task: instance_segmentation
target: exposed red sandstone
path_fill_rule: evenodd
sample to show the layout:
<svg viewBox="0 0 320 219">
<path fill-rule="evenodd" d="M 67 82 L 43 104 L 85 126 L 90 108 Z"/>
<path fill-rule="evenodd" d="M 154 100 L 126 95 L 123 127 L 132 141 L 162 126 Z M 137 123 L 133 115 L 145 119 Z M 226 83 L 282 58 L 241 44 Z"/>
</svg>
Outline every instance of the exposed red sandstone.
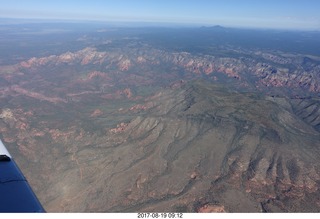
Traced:
<svg viewBox="0 0 320 219">
<path fill-rule="evenodd" d="M 108 74 L 98 71 L 93 71 L 89 73 L 87 77 L 89 79 L 97 78 L 101 77 L 102 78 L 106 78 L 111 80 L 111 78 L 106 75 Z"/>
<path fill-rule="evenodd" d="M 123 71 L 128 71 L 131 66 L 132 65 L 130 60 L 128 59 L 123 59 L 122 61 L 121 59 L 118 65 L 120 70 Z"/>
<path fill-rule="evenodd" d="M 204 205 L 203 207 L 199 208 L 198 212 L 201 213 L 224 213 L 226 212 L 224 206 L 209 204 Z"/>
<path fill-rule="evenodd" d="M 119 124 L 118 123 L 117 127 L 109 130 L 110 132 L 115 134 L 120 133 L 124 131 L 125 131 L 126 127 L 127 129 L 128 124 L 127 123 L 123 123 L 123 122 Z"/>
<path fill-rule="evenodd" d="M 68 52 L 55 57 L 55 55 L 41 58 L 32 58 L 26 61 L 20 63 L 20 68 L 28 68 L 53 64 L 58 65 L 62 63 L 74 64 L 78 63 L 82 65 L 95 64 L 101 65 L 102 63 L 107 62 L 111 65 L 116 65 L 120 71 L 127 71 L 136 64 L 153 65 L 160 65 L 163 63 L 171 63 L 184 68 L 188 71 L 198 74 L 205 74 L 209 75 L 213 73 L 218 72 L 225 74 L 229 77 L 241 80 L 245 79 L 240 74 L 251 74 L 257 76 L 260 83 L 266 86 L 287 87 L 302 87 L 312 92 L 320 92 L 319 80 L 320 80 L 318 73 L 320 68 L 316 66 L 312 69 L 307 71 L 301 68 L 297 67 L 297 71 L 284 74 L 284 69 L 280 67 L 275 67 L 265 63 L 259 63 L 252 59 L 223 58 L 211 56 L 194 56 L 189 53 L 182 52 L 178 53 L 169 53 L 155 49 L 146 49 L 146 54 L 133 59 L 132 57 L 136 56 L 134 48 L 124 54 L 118 51 L 107 52 L 99 52 L 94 48 L 89 47 L 76 52 Z M 295 59 L 272 54 L 268 53 L 256 52 L 255 55 L 260 56 L 266 60 L 274 62 L 281 65 L 286 65 L 290 64 L 295 66 Z M 89 76 L 90 78 L 99 76 L 103 77 L 103 75 L 96 72 Z"/>
<path fill-rule="evenodd" d="M 104 114 L 103 113 L 100 109 L 99 109 L 94 110 L 91 114 L 90 117 L 98 117 Z"/>
<path fill-rule="evenodd" d="M 16 85 L 12 86 L 11 85 L 11 90 L 16 92 L 20 94 L 26 95 L 26 96 L 40 100 L 47 101 L 53 103 L 64 103 L 68 102 L 64 99 L 57 97 L 48 97 L 42 94 L 35 92 L 27 90 Z"/>
<path fill-rule="evenodd" d="M 126 95 L 127 98 L 131 98 L 132 97 L 132 93 L 130 88 L 127 88 L 125 89 L 121 92 L 125 95 Z"/>
<path fill-rule="evenodd" d="M 138 104 L 133 106 L 128 109 L 131 111 L 133 111 L 146 110 L 151 108 L 155 105 L 151 102 L 149 102 L 145 104 Z"/>
<path fill-rule="evenodd" d="M 101 96 L 102 98 L 107 99 L 120 99 L 124 98 L 124 97 L 129 99 L 132 98 L 133 95 L 130 88 L 126 88 L 123 90 L 119 90 L 113 93 L 108 93 Z"/>
</svg>

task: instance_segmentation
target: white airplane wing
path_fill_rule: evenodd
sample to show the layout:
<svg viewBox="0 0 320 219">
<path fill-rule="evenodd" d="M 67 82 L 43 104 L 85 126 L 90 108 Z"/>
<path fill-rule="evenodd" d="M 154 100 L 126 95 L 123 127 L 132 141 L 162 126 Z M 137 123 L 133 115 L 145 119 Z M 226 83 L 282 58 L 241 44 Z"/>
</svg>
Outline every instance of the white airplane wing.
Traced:
<svg viewBox="0 0 320 219">
<path fill-rule="evenodd" d="M 0 139 L 0 196 L 1 194 L 0 203 L 0 212 L 5 212 L 10 213 L 17 212 L 45 212 L 45 211 L 38 199 L 32 190 L 26 179 Z"/>
</svg>

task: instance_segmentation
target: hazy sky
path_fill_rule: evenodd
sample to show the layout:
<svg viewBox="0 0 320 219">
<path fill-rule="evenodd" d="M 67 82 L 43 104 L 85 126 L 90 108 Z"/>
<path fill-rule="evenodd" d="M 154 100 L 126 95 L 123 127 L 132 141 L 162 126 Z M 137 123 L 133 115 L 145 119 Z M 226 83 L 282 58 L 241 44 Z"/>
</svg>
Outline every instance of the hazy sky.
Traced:
<svg viewBox="0 0 320 219">
<path fill-rule="evenodd" d="M 90 20 L 115 21 L 132 21 L 163 22 L 208 25 L 217 25 L 247 27 L 277 28 L 296 29 L 315 29 L 320 30 L 320 0 L 49 0 L 0 0 L 0 17 L 7 18 L 30 18 L 53 19 Z"/>
</svg>

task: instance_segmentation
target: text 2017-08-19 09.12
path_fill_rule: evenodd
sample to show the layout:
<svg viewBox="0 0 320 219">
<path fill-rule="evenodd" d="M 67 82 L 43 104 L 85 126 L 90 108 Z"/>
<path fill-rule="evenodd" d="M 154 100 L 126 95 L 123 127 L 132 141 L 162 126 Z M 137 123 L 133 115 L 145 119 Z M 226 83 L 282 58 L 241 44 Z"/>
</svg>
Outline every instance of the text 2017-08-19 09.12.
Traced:
<svg viewBox="0 0 320 219">
<path fill-rule="evenodd" d="M 170 218 L 168 219 L 175 218 L 183 218 L 183 213 L 138 213 L 137 216 L 137 218 L 157 218 L 155 219 L 160 218 L 158 219 L 163 218 Z"/>
</svg>

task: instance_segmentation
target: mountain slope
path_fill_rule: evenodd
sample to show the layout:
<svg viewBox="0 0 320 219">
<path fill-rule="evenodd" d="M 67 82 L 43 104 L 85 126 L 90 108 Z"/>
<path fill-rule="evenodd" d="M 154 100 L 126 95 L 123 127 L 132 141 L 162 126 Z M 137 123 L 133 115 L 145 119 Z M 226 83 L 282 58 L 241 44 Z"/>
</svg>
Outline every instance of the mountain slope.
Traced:
<svg viewBox="0 0 320 219">
<path fill-rule="evenodd" d="M 214 211 L 241 212 L 305 212 L 318 212 L 320 204 L 319 199 L 320 168 L 319 157 L 319 132 L 299 117 L 292 111 L 263 96 L 249 93 L 237 93 L 223 87 L 201 82 L 191 82 L 179 88 L 165 90 L 147 99 L 145 104 L 150 107 L 129 121 L 124 121 L 103 136 L 91 138 L 87 135 L 70 137 L 58 136 L 55 140 L 56 144 L 63 143 L 69 146 L 63 157 L 57 158 L 63 163 L 68 163 L 69 168 L 59 168 L 46 187 L 40 192 L 48 211 L 61 211 L 61 206 L 66 211 L 100 212 L 165 211 L 209 212 Z"/>
</svg>

